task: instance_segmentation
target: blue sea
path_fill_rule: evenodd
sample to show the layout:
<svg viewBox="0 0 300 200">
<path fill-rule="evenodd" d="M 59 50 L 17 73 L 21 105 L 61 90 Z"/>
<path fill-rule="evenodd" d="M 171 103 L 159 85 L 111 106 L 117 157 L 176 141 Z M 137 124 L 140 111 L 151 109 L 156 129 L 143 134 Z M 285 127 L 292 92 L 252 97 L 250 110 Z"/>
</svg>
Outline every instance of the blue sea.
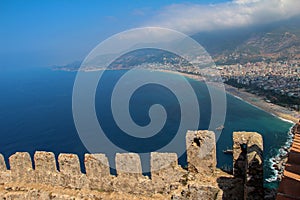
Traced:
<svg viewBox="0 0 300 200">
<path fill-rule="evenodd" d="M 79 138 L 74 124 L 72 112 L 72 93 L 76 72 L 60 71 L 55 71 L 49 68 L 3 68 L 0 74 L 0 151 L 5 157 L 7 162 L 8 157 L 18 151 L 30 152 L 32 156 L 36 150 L 52 151 L 57 155 L 61 153 L 77 153 L 82 161 L 87 150 Z M 227 112 L 223 131 L 217 143 L 217 151 L 218 167 L 232 167 L 232 156 L 224 154 L 223 150 L 232 147 L 232 132 L 237 131 L 255 131 L 262 134 L 264 140 L 265 180 L 274 177 L 274 172 L 271 168 L 270 159 L 278 154 L 280 148 L 285 145 L 289 136 L 288 132 L 292 124 L 281 120 L 274 116 L 248 104 L 232 96 L 227 94 Z M 114 83 L 127 71 L 107 71 L 101 79 L 106 85 L 98 88 L 96 95 L 96 106 L 97 116 L 104 130 L 111 131 L 110 139 L 117 144 L 121 140 L 124 148 L 136 152 L 142 152 L 154 150 L 163 144 L 164 140 L 147 141 L 147 145 L 138 141 L 131 141 L 130 137 L 120 134 L 109 109 L 109 99 Z M 178 100 L 165 88 L 154 85 L 155 89 L 150 86 L 141 88 L 134 98 L 130 107 L 133 119 L 140 125 L 146 125 L 149 121 L 148 113 L 149 105 L 159 103 L 166 106 L 173 117 L 165 132 L 172 131 L 178 128 Z M 205 84 L 194 80 L 188 79 L 197 95 L 201 110 L 201 120 L 199 124 L 199 129 L 207 129 L 210 117 L 210 101 Z M 277 182 L 266 183 L 266 187 L 277 187 Z M 184 155 L 179 161 L 183 166 L 186 162 Z M 169 140 L 171 136 L 165 133 L 165 141 Z M 174 76 L 172 73 L 167 76 Z"/>
</svg>

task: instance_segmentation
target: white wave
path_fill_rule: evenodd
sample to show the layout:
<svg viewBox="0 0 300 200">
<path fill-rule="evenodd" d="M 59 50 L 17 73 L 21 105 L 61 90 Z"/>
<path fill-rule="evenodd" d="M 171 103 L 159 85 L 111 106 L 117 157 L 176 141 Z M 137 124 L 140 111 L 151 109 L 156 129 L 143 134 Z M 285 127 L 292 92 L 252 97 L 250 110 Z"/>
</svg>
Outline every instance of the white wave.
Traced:
<svg viewBox="0 0 300 200">
<path fill-rule="evenodd" d="M 280 117 L 276 116 L 283 121 L 290 123 L 294 125 L 295 123 L 293 121 L 285 119 L 281 117 Z"/>
<path fill-rule="evenodd" d="M 238 96 L 233 95 L 234 97 L 242 101 L 246 101 L 245 100 Z"/>
<path fill-rule="evenodd" d="M 273 175 L 265 180 L 270 183 L 276 181 L 277 181 L 278 177 L 278 171 L 274 168 L 274 164 L 276 164 L 276 162 L 274 162 L 275 158 L 275 156 L 273 159 L 273 157 L 269 159 L 270 164 L 271 162 L 270 168 L 272 169 Z"/>
<path fill-rule="evenodd" d="M 266 179 L 266 181 L 270 183 L 278 180 L 279 171 L 276 168 L 275 170 L 274 164 L 278 164 L 277 163 L 276 161 L 280 162 L 284 156 L 285 156 L 289 153 L 288 152 L 287 150 L 291 147 L 293 140 L 293 136 L 292 129 L 294 126 L 294 122 L 293 125 L 289 130 L 287 140 L 283 146 L 279 149 L 278 148 L 278 152 L 273 158 L 272 156 L 269 160 L 270 164 L 270 166 L 269 166 L 273 174 L 272 176 Z"/>
<path fill-rule="evenodd" d="M 275 174 L 277 175 L 271 176 L 271 177 L 266 179 L 266 181 L 270 183 L 273 182 L 277 181 L 278 178 L 276 177 L 279 175 Z"/>
</svg>

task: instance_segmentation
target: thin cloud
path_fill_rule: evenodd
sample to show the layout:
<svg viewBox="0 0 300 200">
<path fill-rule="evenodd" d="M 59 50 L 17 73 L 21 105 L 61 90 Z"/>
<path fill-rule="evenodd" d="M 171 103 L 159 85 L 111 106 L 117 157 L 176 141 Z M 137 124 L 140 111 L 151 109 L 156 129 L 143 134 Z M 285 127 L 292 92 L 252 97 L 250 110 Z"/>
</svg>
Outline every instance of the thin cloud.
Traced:
<svg viewBox="0 0 300 200">
<path fill-rule="evenodd" d="M 147 10 L 145 9 L 135 9 L 132 11 L 132 15 L 137 16 L 145 16 L 147 12 Z"/>
<path fill-rule="evenodd" d="M 170 28 L 187 33 L 192 33 L 209 30 L 214 30 L 231 28 L 254 25 L 259 24 L 263 24 L 286 19 L 299 15 L 300 5 L 300 0 L 235 0 L 231 2 L 210 5 L 188 4 L 174 4 L 164 8 L 147 24 L 154 26 L 161 26 Z"/>
</svg>

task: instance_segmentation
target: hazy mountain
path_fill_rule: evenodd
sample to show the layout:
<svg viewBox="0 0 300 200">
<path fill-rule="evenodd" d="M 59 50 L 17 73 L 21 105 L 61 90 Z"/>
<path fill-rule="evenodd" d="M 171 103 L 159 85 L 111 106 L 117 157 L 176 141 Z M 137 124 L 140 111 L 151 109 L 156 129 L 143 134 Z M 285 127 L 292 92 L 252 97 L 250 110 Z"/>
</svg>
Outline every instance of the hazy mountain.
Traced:
<svg viewBox="0 0 300 200">
<path fill-rule="evenodd" d="M 250 27 L 231 30 L 226 30 L 220 31 L 199 33 L 192 36 L 197 41 L 206 48 L 206 49 L 218 63 L 235 63 L 240 62 L 242 63 L 250 61 L 257 61 L 265 59 L 270 60 L 300 58 L 300 17 L 275 23 L 262 26 Z"/>
<path fill-rule="evenodd" d="M 204 32 L 193 35 L 192 38 L 199 42 L 213 58 L 217 64 L 229 64 L 253 62 L 265 60 L 275 61 L 277 60 L 296 59 L 300 59 L 300 17 L 299 17 L 271 24 L 258 26 L 235 29 L 210 32 Z M 175 56 L 174 54 L 160 50 L 148 49 L 143 49 L 126 54 L 116 60 L 109 68 L 120 69 L 127 68 L 139 64 L 147 62 L 166 62 L 174 64 Z M 78 61 L 65 66 L 57 67 L 55 69 L 77 70 L 82 62 Z"/>
</svg>

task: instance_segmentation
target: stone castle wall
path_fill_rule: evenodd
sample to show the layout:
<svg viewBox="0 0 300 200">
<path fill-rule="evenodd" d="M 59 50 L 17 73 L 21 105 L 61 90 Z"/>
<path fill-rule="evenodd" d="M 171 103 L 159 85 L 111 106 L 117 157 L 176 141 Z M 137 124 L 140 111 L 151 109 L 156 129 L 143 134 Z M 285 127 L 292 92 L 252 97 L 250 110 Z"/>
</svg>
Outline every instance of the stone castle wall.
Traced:
<svg viewBox="0 0 300 200">
<path fill-rule="evenodd" d="M 174 199 L 178 200 L 191 199 L 234 199 L 238 196 L 245 197 L 240 190 L 236 190 L 236 181 L 234 176 L 227 174 L 216 168 L 216 144 L 214 131 L 188 131 L 186 135 L 187 157 L 187 170 L 178 165 L 177 153 L 166 153 L 152 152 L 150 158 L 151 177 L 142 175 L 142 167 L 139 155 L 135 153 L 117 153 L 115 156 L 115 163 L 117 176 L 110 174 L 109 162 L 105 154 L 85 154 L 84 159 L 84 171 L 80 166 L 80 161 L 77 155 L 61 153 L 56 161 L 55 155 L 50 152 L 36 151 L 32 160 L 30 154 L 26 152 L 17 152 L 9 157 L 9 169 L 5 163 L 4 158 L 0 153 L 0 199 L 36 199 L 36 195 L 44 196 L 42 199 L 97 199 L 88 196 L 95 192 L 99 192 L 95 196 L 106 194 L 118 193 L 118 196 L 110 197 L 108 199 L 126 199 L 124 195 L 134 195 L 129 198 L 137 196 L 137 199 L 144 199 L 143 196 L 150 200 L 154 195 L 163 195 L 161 199 Z M 248 146 L 252 144 L 251 142 L 262 144 L 262 137 L 250 137 L 251 133 L 245 133 L 241 134 L 234 134 L 234 163 L 242 165 L 235 167 L 235 177 L 243 176 L 247 181 L 249 177 L 253 177 L 250 160 L 255 160 L 254 165 L 259 157 L 248 151 L 247 164 L 243 163 L 238 163 L 236 155 L 241 156 L 239 140 L 247 135 Z M 251 185 L 253 181 L 244 182 L 245 186 L 245 196 L 251 195 L 257 185 Z M 53 188 L 60 188 L 61 195 L 55 195 L 60 198 L 53 198 Z M 28 188 L 21 191 L 19 187 L 11 187 L 10 185 L 20 185 L 33 187 L 33 190 Z M 66 190 L 71 190 L 75 196 L 65 196 Z M 42 186 L 47 186 L 37 191 L 35 189 Z M 79 198 L 77 191 L 83 192 Z M 251 139 L 252 138 L 258 138 L 258 141 Z M 242 171 L 239 175 L 237 170 Z M 16 198 L 16 191 L 19 196 Z M 153 199 L 159 199 L 157 196 Z"/>
<path fill-rule="evenodd" d="M 9 171 L 4 161 L 4 157 L 0 154 L 0 184 L 14 183 L 39 184 L 63 187 L 73 189 L 83 189 L 103 191 L 107 192 L 112 191 L 124 192 L 134 194 L 152 194 L 156 193 L 169 194 L 172 190 L 176 190 L 182 183 L 186 181 L 189 171 L 184 169 L 178 165 L 177 153 L 161 153 L 155 152 L 151 153 L 151 179 L 147 176 L 142 175 L 142 167 L 139 155 L 135 153 L 116 153 L 115 158 L 116 169 L 117 175 L 115 176 L 110 174 L 109 162 L 105 154 L 85 154 L 84 161 L 85 171 L 80 168 L 80 161 L 77 155 L 61 153 L 56 161 L 54 153 L 50 152 L 36 151 L 32 160 L 29 153 L 25 152 L 17 152 L 9 157 L 9 164 L 10 168 Z M 187 151 L 187 157 L 189 169 L 199 172 L 205 172 L 205 174 L 212 174 L 216 167 L 216 150 L 214 133 L 210 131 L 189 131 L 186 136 Z"/>
</svg>

